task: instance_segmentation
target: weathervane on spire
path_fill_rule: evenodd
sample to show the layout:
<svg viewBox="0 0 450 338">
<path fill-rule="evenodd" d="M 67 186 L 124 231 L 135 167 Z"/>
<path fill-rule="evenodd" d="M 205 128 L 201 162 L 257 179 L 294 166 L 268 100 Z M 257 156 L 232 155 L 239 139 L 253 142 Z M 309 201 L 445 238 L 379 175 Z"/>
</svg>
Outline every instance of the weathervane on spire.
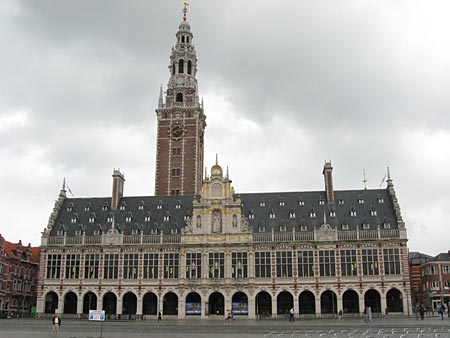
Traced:
<svg viewBox="0 0 450 338">
<path fill-rule="evenodd" d="M 187 14 L 189 5 L 189 1 L 187 0 L 185 0 L 183 1 L 184 5 L 183 13 L 184 13 L 183 17 L 183 21 L 186 21 L 187 19 Z"/>
</svg>

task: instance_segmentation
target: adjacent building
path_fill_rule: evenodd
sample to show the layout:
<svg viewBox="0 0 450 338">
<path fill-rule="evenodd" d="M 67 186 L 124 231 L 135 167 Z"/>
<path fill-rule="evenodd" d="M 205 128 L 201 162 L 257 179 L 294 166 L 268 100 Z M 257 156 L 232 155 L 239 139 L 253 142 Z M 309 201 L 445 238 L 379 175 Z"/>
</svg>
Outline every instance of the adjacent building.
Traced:
<svg viewBox="0 0 450 338">
<path fill-rule="evenodd" d="M 430 309 L 437 309 L 442 304 L 450 304 L 450 251 L 448 252 L 439 254 L 435 257 L 428 258 L 424 263 L 420 265 L 420 271 L 421 279 L 420 292 L 421 296 L 420 301 Z"/>
<path fill-rule="evenodd" d="M 21 241 L 18 243 L 13 243 L 6 241 L 0 234 L 0 307 L 3 316 L 9 313 L 22 316 L 31 314 L 33 308 L 36 304 L 36 296 L 40 253 L 40 249 L 22 245 Z"/>
<path fill-rule="evenodd" d="M 136 317 L 155 316 L 160 309 L 165 316 L 188 317 L 223 316 L 228 310 L 248 318 L 283 315 L 292 307 L 297 316 L 335 316 L 341 309 L 345 316 L 359 316 L 369 305 L 375 315 L 383 313 L 387 307 L 391 313 L 408 314 L 411 307 L 407 236 L 392 178 L 388 175 L 386 188 L 334 190 L 332 162 L 326 162 L 322 170 L 324 185 L 318 183 L 318 190 L 263 193 L 236 192 L 228 173 L 217 162 L 203 174 L 203 147 L 206 117 L 199 99 L 196 76 L 197 60 L 185 7 L 185 14 L 176 34 L 177 41 L 170 58 L 170 77 L 164 98 L 162 90 L 156 112 L 158 121 L 155 196 L 124 196 L 125 178 L 119 170 L 113 170 L 112 196 L 100 197 L 69 198 L 63 185 L 47 226 L 42 233 L 37 310 L 40 314 L 57 312 L 72 316 L 81 316 L 93 309 L 103 309 L 111 317 Z"/>
</svg>

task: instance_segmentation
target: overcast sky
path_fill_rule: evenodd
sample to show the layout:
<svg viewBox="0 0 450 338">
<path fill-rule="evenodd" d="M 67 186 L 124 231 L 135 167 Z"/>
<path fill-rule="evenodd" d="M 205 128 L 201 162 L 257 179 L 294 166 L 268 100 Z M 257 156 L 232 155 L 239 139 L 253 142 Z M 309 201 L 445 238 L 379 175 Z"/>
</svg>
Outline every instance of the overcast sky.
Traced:
<svg viewBox="0 0 450 338">
<path fill-rule="evenodd" d="M 199 66 L 198 76 L 200 96 L 204 98 L 207 123 L 205 138 L 205 165 L 212 167 L 217 152 L 221 166 L 228 167 L 236 192 L 324 190 L 322 170 L 325 160 L 332 160 L 335 190 L 363 189 L 363 169 L 366 174 L 368 188 L 378 189 L 389 165 L 408 231 L 410 250 L 436 255 L 449 249 L 450 191 L 450 7 L 450 1 L 380 0 L 327 1 L 257 0 L 192 0 L 188 17 L 193 32 Z M 169 78 L 169 56 L 182 15 L 182 0 L 0 0 L 0 210 L 3 218 L 0 232 L 8 241 L 40 245 L 40 233 L 45 227 L 65 176 L 75 197 L 111 196 L 112 170 L 117 167 L 126 173 L 125 196 L 154 195 L 156 132 L 156 109 L 160 83 L 165 87 Z"/>
</svg>

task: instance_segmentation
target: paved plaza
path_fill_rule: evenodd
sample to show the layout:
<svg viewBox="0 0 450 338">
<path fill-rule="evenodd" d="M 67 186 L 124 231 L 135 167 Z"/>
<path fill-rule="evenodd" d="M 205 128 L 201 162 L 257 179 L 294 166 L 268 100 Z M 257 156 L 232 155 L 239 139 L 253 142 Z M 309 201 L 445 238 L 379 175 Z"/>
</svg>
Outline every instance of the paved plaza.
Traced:
<svg viewBox="0 0 450 338">
<path fill-rule="evenodd" d="M 176 338 L 204 338 L 211 337 L 270 338 L 337 337 L 413 338 L 444 337 L 450 337 L 450 320 L 447 316 L 442 321 L 440 317 L 432 317 L 421 321 L 414 318 L 399 318 L 375 319 L 370 326 L 361 319 L 345 319 L 341 321 L 333 319 L 313 320 L 296 320 L 292 323 L 285 320 L 258 320 L 238 319 L 234 322 L 226 322 L 221 319 L 188 319 L 184 320 L 170 319 L 159 323 L 155 320 L 137 321 L 106 321 L 103 325 L 103 338 L 141 338 L 145 337 Z M 0 338 L 42 338 L 52 337 L 51 323 L 50 319 L 1 319 L 0 324 Z M 100 338 L 101 323 L 67 319 L 63 320 L 59 337 L 64 338 Z"/>
</svg>

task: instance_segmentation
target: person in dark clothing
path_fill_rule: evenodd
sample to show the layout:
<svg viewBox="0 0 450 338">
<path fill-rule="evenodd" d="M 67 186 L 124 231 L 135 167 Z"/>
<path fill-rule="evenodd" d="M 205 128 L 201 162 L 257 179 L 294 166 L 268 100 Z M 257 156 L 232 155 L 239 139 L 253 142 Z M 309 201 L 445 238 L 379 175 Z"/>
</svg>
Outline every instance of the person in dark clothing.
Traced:
<svg viewBox="0 0 450 338">
<path fill-rule="evenodd" d="M 425 310 L 423 304 L 420 304 L 419 307 L 419 312 L 421 320 L 425 319 L 424 318 Z"/>
<path fill-rule="evenodd" d="M 161 309 L 158 313 L 157 320 L 158 322 L 162 321 L 162 313 Z"/>
</svg>

